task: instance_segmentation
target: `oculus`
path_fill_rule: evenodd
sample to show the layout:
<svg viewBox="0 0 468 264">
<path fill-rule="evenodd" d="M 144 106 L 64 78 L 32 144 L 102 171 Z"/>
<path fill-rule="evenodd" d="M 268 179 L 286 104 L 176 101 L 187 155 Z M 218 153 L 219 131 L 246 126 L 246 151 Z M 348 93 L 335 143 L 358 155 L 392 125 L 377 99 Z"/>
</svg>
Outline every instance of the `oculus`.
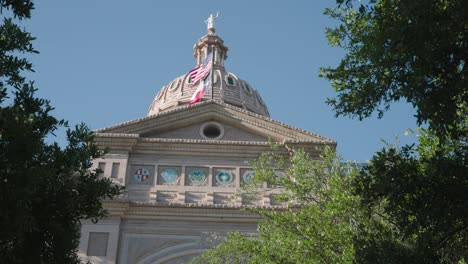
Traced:
<svg viewBox="0 0 468 264">
<path fill-rule="evenodd" d="M 201 126 L 200 131 L 200 135 L 203 139 L 212 140 L 217 140 L 221 139 L 224 135 L 224 129 L 221 124 L 218 123 L 213 121 L 212 121 L 205 123 Z"/>
</svg>

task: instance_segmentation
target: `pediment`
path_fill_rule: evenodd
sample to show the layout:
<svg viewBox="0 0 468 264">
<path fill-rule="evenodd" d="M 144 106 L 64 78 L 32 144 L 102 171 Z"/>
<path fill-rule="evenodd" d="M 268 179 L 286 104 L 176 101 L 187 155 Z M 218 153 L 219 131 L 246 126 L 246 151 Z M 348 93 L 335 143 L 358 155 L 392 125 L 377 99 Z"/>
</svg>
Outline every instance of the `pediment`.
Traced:
<svg viewBox="0 0 468 264">
<path fill-rule="evenodd" d="M 287 141 L 296 142 L 310 142 L 330 144 L 335 144 L 335 141 L 282 123 L 271 119 L 239 108 L 215 101 L 209 101 L 190 106 L 185 106 L 180 108 L 155 115 L 127 122 L 106 128 L 96 130 L 97 133 L 126 134 L 136 135 L 140 138 L 177 139 L 187 139 L 191 140 L 206 139 L 211 139 L 223 141 L 247 141 L 266 142 L 270 139 L 276 142 L 282 142 Z M 222 130 L 223 136 L 219 138 L 207 138 L 203 131 L 207 124 L 215 124 L 214 127 L 218 126 Z"/>
<path fill-rule="evenodd" d="M 223 122 L 224 120 L 209 119 L 204 121 L 180 127 L 164 130 L 155 130 L 139 135 L 143 138 L 157 138 L 180 139 L 197 139 L 201 140 L 206 139 L 214 139 L 232 141 L 268 141 L 268 137 L 257 134 L 252 130 L 248 130 L 244 127 L 239 127 Z"/>
</svg>

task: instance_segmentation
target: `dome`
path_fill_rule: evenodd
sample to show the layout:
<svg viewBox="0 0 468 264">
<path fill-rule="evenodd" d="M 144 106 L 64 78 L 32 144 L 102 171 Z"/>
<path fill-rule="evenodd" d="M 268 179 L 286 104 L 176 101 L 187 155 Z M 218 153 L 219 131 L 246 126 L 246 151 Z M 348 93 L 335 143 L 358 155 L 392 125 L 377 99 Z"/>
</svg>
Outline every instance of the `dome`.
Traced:
<svg viewBox="0 0 468 264">
<path fill-rule="evenodd" d="M 209 28 L 208 34 L 202 37 L 194 47 L 194 56 L 197 60 L 197 65 L 201 65 L 203 60 L 207 56 L 208 52 L 214 50 L 213 79 L 213 85 L 208 86 L 201 101 L 216 100 L 262 115 L 269 117 L 268 109 L 257 90 L 253 89 L 248 82 L 225 70 L 224 61 L 227 57 L 228 48 L 223 44 L 223 40 L 214 33 L 214 28 Z M 154 99 L 148 110 L 148 116 L 187 105 L 198 87 L 199 83 L 192 84 L 190 75 L 187 71 L 187 73 L 174 79 L 160 90 Z"/>
</svg>

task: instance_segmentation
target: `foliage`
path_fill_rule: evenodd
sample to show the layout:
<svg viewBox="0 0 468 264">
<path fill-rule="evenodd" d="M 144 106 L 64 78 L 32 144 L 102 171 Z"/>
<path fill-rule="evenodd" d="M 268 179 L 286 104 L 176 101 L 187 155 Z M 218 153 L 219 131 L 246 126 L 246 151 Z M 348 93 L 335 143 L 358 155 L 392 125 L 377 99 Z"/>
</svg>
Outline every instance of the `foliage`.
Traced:
<svg viewBox="0 0 468 264">
<path fill-rule="evenodd" d="M 89 171 L 92 158 L 99 157 L 102 153 L 93 142 L 93 135 L 85 125 L 79 125 L 67 131 L 68 145 L 62 149 L 55 143 L 51 144 L 46 142 L 46 137 L 51 135 L 61 126 L 67 126 L 67 122 L 57 119 L 51 115 L 52 108 L 47 100 L 36 98 L 34 83 L 26 80 L 22 73 L 26 71 L 32 71 L 32 64 L 21 55 L 38 53 L 32 46 L 33 36 L 15 24 L 14 19 L 5 17 L 0 28 L 0 223 L 0 258 L 3 263 L 80 263 L 76 254 L 80 233 L 80 219 L 91 219 L 96 221 L 105 215 L 100 199 L 113 197 L 121 192 L 121 188 L 112 184 L 109 179 L 98 179 L 97 171 Z M 32 1 L 24 0 L 0 0 L 1 14 L 10 13 L 17 19 L 28 19 L 33 6 Z"/>
<path fill-rule="evenodd" d="M 406 100 L 416 109 L 418 124 L 428 123 L 439 137 L 445 137 L 448 132 L 452 138 L 467 137 L 466 129 L 468 109 L 468 92 L 466 78 L 466 63 L 468 55 L 466 5 L 465 0 L 442 0 L 424 1 L 402 0 L 371 0 L 367 1 L 337 0 L 338 7 L 326 10 L 326 14 L 340 22 L 337 27 L 327 29 L 327 37 L 331 45 L 345 49 L 348 53 L 336 68 L 323 68 L 321 75 L 330 80 L 333 87 L 338 93 L 337 97 L 328 99 L 328 103 L 335 109 L 337 115 L 348 115 L 362 119 L 369 116 L 376 111 L 380 118 L 393 101 Z"/>
<path fill-rule="evenodd" d="M 466 161 L 466 148 L 463 152 L 457 146 L 447 143 L 443 143 L 427 131 L 421 130 L 420 145 L 399 147 L 391 146 L 376 153 L 367 169 L 355 181 L 357 192 L 360 196 L 363 204 L 367 205 L 373 213 L 378 213 L 385 216 L 385 222 L 395 230 L 392 243 L 403 243 L 407 245 L 407 251 L 391 251 L 381 252 L 380 255 L 389 254 L 397 256 L 402 259 L 413 259 L 415 263 L 455 263 L 463 259 L 468 259 L 468 167 Z M 369 250 L 376 241 L 363 242 L 368 246 L 356 251 L 368 262 L 372 261 L 373 256 L 366 256 L 373 250 Z"/>
<path fill-rule="evenodd" d="M 346 55 L 337 67 L 322 68 L 321 76 L 329 79 L 338 94 L 327 101 L 335 110 L 337 116 L 345 115 L 362 119 L 377 113 L 381 118 L 394 101 L 405 100 L 415 108 L 418 125 L 427 125 L 427 130 L 421 129 L 417 146 L 388 146 L 375 154 L 368 166 L 359 173 L 352 169 L 348 174 L 331 162 L 330 156 L 324 155 L 323 162 L 311 161 L 296 153 L 291 160 L 288 172 L 293 178 L 276 179 L 266 172 L 279 164 L 275 158 L 266 158 L 256 171 L 256 178 L 282 184 L 289 192 L 282 198 L 292 206 L 286 211 L 255 210 L 266 219 L 259 225 L 258 236 L 246 236 L 238 233 L 232 234 L 214 250 L 207 252 L 198 261 L 212 263 L 230 262 L 275 263 L 341 263 L 345 262 L 368 263 L 463 263 L 468 259 L 468 94 L 466 75 L 468 23 L 466 14 L 466 0 L 415 1 L 411 0 L 371 0 L 367 1 L 337 0 L 337 6 L 326 10 L 326 14 L 339 22 L 336 27 L 327 29 L 329 44 L 345 49 Z"/>
<path fill-rule="evenodd" d="M 367 1 L 337 0 L 337 7 L 325 10 L 327 14 L 339 22 L 338 26 L 327 30 L 327 37 L 331 45 L 346 49 L 346 55 L 336 68 L 322 68 L 322 76 L 330 80 L 333 87 L 339 95 L 326 101 L 335 109 L 337 116 L 346 115 L 363 119 L 376 112 L 380 118 L 394 101 L 405 100 L 415 108 L 418 125 L 427 124 L 427 130 L 421 130 L 418 145 L 406 146 L 390 146 L 376 153 L 366 170 L 355 179 L 356 194 L 360 196 L 362 206 L 367 206 L 369 217 L 382 217 L 378 226 L 370 226 L 356 238 L 356 259 L 360 262 L 400 263 L 410 260 L 415 263 L 452 263 L 468 259 L 468 142 L 468 92 L 466 79 L 467 41 L 468 32 L 466 12 L 466 1 L 456 0 L 413 1 L 409 0 L 371 0 Z"/>
<path fill-rule="evenodd" d="M 284 192 L 278 199 L 288 205 L 286 208 L 274 210 L 270 209 L 254 208 L 249 209 L 261 215 L 266 220 L 259 223 L 258 234 L 250 234 L 232 233 L 219 245 L 196 259 L 194 263 L 352 263 L 354 258 L 354 237 L 359 228 L 361 222 L 366 221 L 360 209 L 358 197 L 352 194 L 352 181 L 359 171 L 357 167 L 351 164 L 343 164 L 333 151 L 327 148 L 319 160 L 313 160 L 303 151 L 299 150 L 294 152 L 289 160 L 284 160 L 272 153 L 264 153 L 255 164 L 255 177 L 242 194 L 258 195 L 271 190 L 259 188 L 265 181 L 271 185 L 284 185 Z M 278 169 L 284 169 L 289 177 L 277 177 L 274 172 Z"/>
</svg>

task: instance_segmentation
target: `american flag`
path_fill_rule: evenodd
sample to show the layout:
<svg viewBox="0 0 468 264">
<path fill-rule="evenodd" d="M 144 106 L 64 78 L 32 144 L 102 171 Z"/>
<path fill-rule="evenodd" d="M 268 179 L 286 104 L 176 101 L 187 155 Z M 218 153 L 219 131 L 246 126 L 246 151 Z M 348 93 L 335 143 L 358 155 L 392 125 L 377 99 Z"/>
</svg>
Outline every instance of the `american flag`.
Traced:
<svg viewBox="0 0 468 264">
<path fill-rule="evenodd" d="M 201 81 L 198 87 L 194 93 L 193 94 L 189 102 L 190 105 L 195 104 L 193 103 L 201 102 L 208 87 L 211 83 L 212 82 L 207 79 L 209 79 L 209 75 L 204 78 L 206 79 L 201 80 Z"/>
<path fill-rule="evenodd" d="M 195 68 L 189 72 L 191 77 L 192 82 L 192 86 L 194 86 L 198 81 L 202 79 L 210 72 L 212 65 L 212 53 L 209 53 L 208 55 L 201 65 L 199 65 Z"/>
</svg>

